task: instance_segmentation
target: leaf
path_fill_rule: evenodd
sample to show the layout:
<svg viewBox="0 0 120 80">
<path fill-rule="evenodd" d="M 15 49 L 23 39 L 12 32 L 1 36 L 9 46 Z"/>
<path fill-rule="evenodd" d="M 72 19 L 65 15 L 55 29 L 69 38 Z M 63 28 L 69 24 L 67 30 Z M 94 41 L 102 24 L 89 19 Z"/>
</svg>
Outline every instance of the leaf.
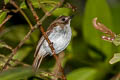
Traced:
<svg viewBox="0 0 120 80">
<path fill-rule="evenodd" d="M 16 42 L 17 41 L 21 41 L 24 37 L 28 31 L 26 28 L 26 25 L 17 25 L 15 26 L 11 26 L 11 28 L 6 29 L 5 33 L 2 35 L 1 40 L 2 38 L 5 39 L 10 40 Z"/>
<path fill-rule="evenodd" d="M 116 35 L 116 36 L 114 40 L 113 39 L 113 44 L 116 44 L 114 45 L 119 46 L 120 44 L 120 34 Z"/>
<path fill-rule="evenodd" d="M 9 1 L 10 0 L 4 0 L 4 1 L 6 5 Z"/>
<path fill-rule="evenodd" d="M 17 67 L 19 68 L 15 68 L 4 71 L 1 73 L 0 74 L 0 80 L 15 80 L 22 79 L 32 76 L 34 73 L 31 67 Z"/>
<path fill-rule="evenodd" d="M 53 11 L 52 15 L 57 16 L 64 15 L 65 16 L 69 16 L 72 12 L 72 10 L 68 8 L 58 8 L 54 11 Z M 49 11 L 55 7 L 47 7 L 45 8 L 48 12 Z"/>
<path fill-rule="evenodd" d="M 0 42 L 0 48 L 3 48 L 6 44 L 4 42 Z"/>
<path fill-rule="evenodd" d="M 116 63 L 120 61 L 120 53 L 115 53 L 113 57 L 111 58 L 113 59 L 110 59 L 109 63 L 112 64 Z"/>
<path fill-rule="evenodd" d="M 22 61 L 29 53 L 32 49 L 32 48 L 28 46 L 24 48 L 23 48 L 19 50 L 18 50 L 17 54 L 12 58 L 14 59 L 18 59 L 16 60 Z"/>
<path fill-rule="evenodd" d="M 71 72 L 71 73 L 67 75 L 67 79 L 70 80 L 95 80 L 95 77 L 97 70 L 92 68 L 81 68 L 76 70 L 75 70 Z"/>
<path fill-rule="evenodd" d="M 44 11 L 48 12 L 49 11 L 55 7 L 58 3 L 60 1 L 56 0 L 51 1 L 49 0 L 41 0 L 40 3 L 42 5 L 42 9 L 44 9 Z M 72 13 L 72 9 L 68 8 L 63 8 L 65 7 L 61 8 L 57 8 L 52 14 L 54 16 L 58 16 L 62 15 L 67 16 L 71 14 Z M 37 0 L 33 0 L 32 3 L 35 8 L 40 8 L 38 0 L 36 1 Z M 24 2 L 23 2 L 20 7 L 21 8 L 27 9 L 25 8 L 27 8 Z"/>
<path fill-rule="evenodd" d="M 103 24 L 107 26 L 109 29 L 113 29 L 112 22 L 111 14 L 108 6 L 106 0 L 88 0 L 86 6 L 84 19 L 83 24 L 83 34 L 85 39 L 87 43 L 93 46 L 97 49 L 104 53 L 108 58 L 112 55 L 111 43 L 104 41 L 100 38 L 101 34 L 101 32 L 100 32 L 95 29 L 94 28 L 92 22 L 93 18 L 98 17 L 99 20 L 97 21 L 99 21 Z"/>
<path fill-rule="evenodd" d="M 6 12 L 2 12 L 0 15 L 0 24 L 1 24 L 3 20 L 4 20 L 7 15 L 7 13 Z"/>
<path fill-rule="evenodd" d="M 52 4 L 56 5 L 59 1 L 60 0 L 39 0 L 40 2 L 40 4 L 45 4 L 52 5 Z M 31 0 L 32 4 L 35 8 L 40 8 L 40 6 L 38 0 Z M 20 8 L 26 9 L 27 8 L 25 2 L 23 2 L 22 4 L 21 2 Z"/>
<path fill-rule="evenodd" d="M 120 19 L 120 14 L 119 16 L 120 12 L 120 5 L 114 4 L 112 4 L 111 7 L 112 18 L 114 23 L 115 28 L 114 31 L 116 33 L 120 33 L 120 29 L 119 31 L 120 27 L 119 29 L 120 25 L 120 21 L 119 23 Z M 116 3 L 117 3 L 117 2 L 116 1 Z M 119 3 L 118 2 L 118 4 L 119 4 Z"/>
</svg>

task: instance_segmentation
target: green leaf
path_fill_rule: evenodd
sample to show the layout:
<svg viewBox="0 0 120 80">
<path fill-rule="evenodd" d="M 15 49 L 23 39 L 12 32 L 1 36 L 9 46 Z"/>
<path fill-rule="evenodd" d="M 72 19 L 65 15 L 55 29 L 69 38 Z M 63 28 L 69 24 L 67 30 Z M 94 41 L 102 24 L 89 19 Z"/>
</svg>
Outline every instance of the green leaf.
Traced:
<svg viewBox="0 0 120 80">
<path fill-rule="evenodd" d="M 39 0 L 40 2 L 40 4 L 44 5 L 42 4 L 53 5 L 54 4 L 55 5 L 60 1 L 58 0 Z M 31 0 L 32 4 L 35 8 L 40 8 L 40 6 L 38 0 Z M 27 8 L 25 2 L 23 2 L 20 6 L 20 8 L 22 8 L 26 9 Z"/>
<path fill-rule="evenodd" d="M 41 0 L 40 2 L 41 6 L 39 4 L 38 0 L 36 1 L 37 0 L 33 0 L 32 3 L 35 8 L 40 8 L 42 6 L 42 10 L 43 8 L 45 12 L 46 10 L 46 12 L 51 10 L 52 9 L 57 5 L 59 1 L 57 0 L 49 1 L 51 0 Z M 62 15 L 67 16 L 71 14 L 72 13 L 72 9 L 68 8 L 63 8 L 65 7 L 61 8 L 57 8 L 52 14 L 54 16 L 58 16 Z M 23 2 L 20 7 L 21 8 L 27 9 L 25 8 L 27 8 L 25 4 L 25 2 Z"/>
<path fill-rule="evenodd" d="M 32 0 L 32 4 L 35 8 L 39 8 L 39 4 L 38 1 L 34 1 L 34 3 Z M 26 5 L 25 2 L 22 2 L 20 6 L 20 8 L 25 9 L 28 7 Z"/>
<path fill-rule="evenodd" d="M 7 15 L 7 13 L 6 12 L 2 12 L 0 15 L 0 24 L 1 24 L 3 20 L 4 20 Z"/>
<path fill-rule="evenodd" d="M 22 79 L 32 76 L 34 73 L 31 67 L 17 67 L 19 68 L 15 68 L 4 71 L 1 73 L 0 74 L 0 80 L 17 80 L 20 79 L 18 80 Z"/>
<path fill-rule="evenodd" d="M 120 44 L 120 34 L 116 35 L 116 36 L 114 40 L 113 39 L 113 44 L 116 44 L 114 45 L 119 46 Z"/>
<path fill-rule="evenodd" d="M 110 59 L 109 63 L 112 64 L 116 63 L 120 61 L 120 53 L 115 53 L 113 57 L 111 58 L 113 59 Z"/>
<path fill-rule="evenodd" d="M 16 60 L 22 61 L 29 53 L 32 49 L 32 48 L 28 46 L 24 48 L 23 48 L 19 50 L 18 50 L 17 54 L 12 58 L 14 59 L 18 59 Z"/>
<path fill-rule="evenodd" d="M 53 11 L 52 15 L 57 16 L 64 15 L 65 16 L 69 16 L 72 12 L 72 10 L 68 8 L 58 8 L 54 11 Z M 55 7 L 47 7 L 45 8 L 48 12 L 49 11 Z"/>
<path fill-rule="evenodd" d="M 111 14 L 108 6 L 106 0 L 88 0 L 86 6 L 84 19 L 83 24 L 83 31 L 84 37 L 87 43 L 88 43 L 93 46 L 97 49 L 104 53 L 108 58 L 112 55 L 111 43 L 104 41 L 100 38 L 101 34 L 101 32 L 100 32 L 95 29 L 94 28 L 92 22 L 93 18 L 98 17 L 99 20 L 97 21 L 99 21 L 103 24 L 110 28 L 111 29 L 113 29 Z"/>
<path fill-rule="evenodd" d="M 120 21 L 119 23 L 120 19 L 120 14 L 119 16 L 120 12 L 120 5 L 114 4 L 111 5 L 111 10 L 113 22 L 115 27 L 114 32 L 116 33 L 120 33 L 120 29 L 119 31 L 120 27 Z M 116 3 L 117 3 L 117 2 L 116 1 Z M 119 3 L 118 2 L 118 4 L 119 4 Z"/>
<path fill-rule="evenodd" d="M 26 27 L 26 25 L 18 25 L 14 26 L 11 26 L 11 28 L 7 28 L 6 31 L 6 33 L 5 33 L 0 37 L 7 40 L 15 41 L 13 42 L 20 41 L 21 41 L 27 33 L 28 31 Z"/>
<path fill-rule="evenodd" d="M 6 5 L 9 1 L 10 0 L 4 0 L 4 1 Z"/>
<path fill-rule="evenodd" d="M 4 42 L 0 42 L 0 48 L 3 48 L 6 44 Z"/>
<path fill-rule="evenodd" d="M 71 73 L 67 75 L 67 79 L 70 80 L 95 80 L 95 77 L 97 70 L 92 68 L 81 68 L 76 70 L 75 70 L 71 72 Z"/>
</svg>

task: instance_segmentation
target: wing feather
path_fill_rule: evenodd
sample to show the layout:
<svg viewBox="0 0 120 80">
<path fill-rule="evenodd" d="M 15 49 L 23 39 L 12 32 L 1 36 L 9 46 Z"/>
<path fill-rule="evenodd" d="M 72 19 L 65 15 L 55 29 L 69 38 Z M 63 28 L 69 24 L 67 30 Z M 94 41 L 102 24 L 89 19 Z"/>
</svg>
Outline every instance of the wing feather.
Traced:
<svg viewBox="0 0 120 80">
<path fill-rule="evenodd" d="M 35 69 L 35 73 L 37 71 L 44 57 L 48 55 L 48 53 L 44 50 L 41 49 L 42 45 L 43 44 L 45 40 L 44 36 L 43 35 L 39 41 L 34 54 L 34 58 L 33 65 L 32 64 L 34 71 Z M 48 37 L 50 33 L 50 30 L 49 29 L 46 33 Z"/>
</svg>

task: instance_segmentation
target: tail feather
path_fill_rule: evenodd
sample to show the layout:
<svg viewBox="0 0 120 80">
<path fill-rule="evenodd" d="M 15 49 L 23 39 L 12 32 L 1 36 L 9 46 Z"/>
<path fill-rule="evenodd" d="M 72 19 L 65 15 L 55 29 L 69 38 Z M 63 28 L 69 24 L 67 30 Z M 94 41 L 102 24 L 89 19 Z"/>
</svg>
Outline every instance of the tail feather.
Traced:
<svg viewBox="0 0 120 80">
<path fill-rule="evenodd" d="M 41 63 L 44 57 L 45 57 L 49 54 L 47 53 L 39 55 L 41 54 L 39 52 L 38 54 L 35 58 L 32 66 L 33 66 L 34 71 L 37 72 L 37 70 L 38 70 Z"/>
<path fill-rule="evenodd" d="M 37 72 L 37 70 L 38 70 L 41 63 L 44 57 L 45 56 L 36 56 L 35 60 L 34 58 L 33 67 L 34 71 Z"/>
<path fill-rule="evenodd" d="M 42 44 L 44 40 L 45 40 L 43 36 L 42 36 L 38 43 L 34 56 L 34 60 L 33 65 L 32 65 L 35 72 L 37 72 L 37 70 L 38 70 L 41 63 L 44 57 L 48 55 L 46 51 L 43 47 Z"/>
</svg>

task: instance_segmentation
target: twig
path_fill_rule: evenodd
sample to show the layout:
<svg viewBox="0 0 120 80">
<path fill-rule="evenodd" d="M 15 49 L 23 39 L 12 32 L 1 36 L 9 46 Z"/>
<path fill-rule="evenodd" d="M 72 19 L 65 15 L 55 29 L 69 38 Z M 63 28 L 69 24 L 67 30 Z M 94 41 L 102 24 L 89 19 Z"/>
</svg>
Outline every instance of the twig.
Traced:
<svg viewBox="0 0 120 80">
<path fill-rule="evenodd" d="M 52 73 L 46 72 L 42 70 L 39 70 L 39 73 L 37 73 L 43 76 L 46 76 L 46 73 L 49 77 L 50 76 L 61 78 L 61 77 L 56 75 Z M 25 64 L 25 63 L 18 61 L 20 60 L 15 59 L 11 59 L 11 61 L 16 62 L 14 63 L 20 64 L 24 66 L 31 66 L 29 64 Z M 1 57 L 4 63 L 6 61 L 4 60 L 9 58 L 1 54 L 0 55 L 0 59 Z M 10 65 L 10 64 L 9 63 L 9 65 Z"/>
<path fill-rule="evenodd" d="M 33 7 L 31 2 L 28 0 L 27 0 L 28 6 L 29 6 L 32 13 L 34 17 L 37 22 L 37 23 L 40 27 L 40 29 L 44 37 L 48 43 L 49 47 L 50 47 L 54 57 L 56 60 L 58 64 L 59 68 L 59 70 L 63 73 L 62 78 L 64 80 L 66 80 L 64 73 L 64 71 L 62 67 L 61 68 L 61 64 L 59 60 L 57 55 L 56 54 L 55 50 L 53 46 L 53 43 L 51 42 L 46 34 L 46 32 L 45 32 L 43 27 L 41 25 L 43 21 L 48 17 L 46 16 L 50 16 L 53 11 L 57 9 L 56 8 L 58 8 L 58 7 L 62 5 L 60 4 L 62 4 L 64 0 L 60 1 L 62 2 L 60 3 L 59 4 L 55 6 L 55 8 L 54 8 L 50 11 L 45 14 L 41 19 L 42 20 L 38 21 L 39 18 Z"/>
<path fill-rule="evenodd" d="M 17 8 L 25 18 L 29 25 L 31 29 L 27 34 L 21 42 L 20 40 L 20 43 L 15 47 L 17 48 L 14 48 L 9 58 L 3 67 L 1 71 L 4 71 L 2 70 L 6 69 L 7 66 L 12 58 L 16 53 L 17 51 L 25 42 L 30 36 L 30 34 L 34 31 L 36 27 L 33 27 L 30 21 L 26 15 L 19 7 L 13 0 L 10 0 L 10 2 L 13 6 Z"/>
<path fill-rule="evenodd" d="M 113 78 L 109 80 L 120 80 L 120 73 L 119 73 L 113 77 L 111 77 Z"/>
<path fill-rule="evenodd" d="M 38 0 L 39 6 L 45 14 L 47 11 L 46 9 L 45 11 L 45 7 L 44 9 L 42 2 L 41 4 L 40 0 Z"/>
<path fill-rule="evenodd" d="M 47 76 L 49 76 L 47 77 L 51 76 L 59 78 L 63 78 L 61 76 L 57 76 L 56 74 L 44 71 L 40 69 L 39 70 L 37 73 L 40 75 Z M 46 74 L 48 75 L 45 75 Z M 52 80 L 53 80 L 53 79 L 52 78 Z"/>
<path fill-rule="evenodd" d="M 42 33 L 44 37 L 48 43 L 50 48 L 52 52 L 54 57 L 56 60 L 59 67 L 59 69 L 62 73 L 63 74 L 62 77 L 63 80 L 66 80 L 66 78 L 64 74 L 64 71 L 59 60 L 58 56 L 56 54 L 55 50 L 53 46 L 53 44 L 49 39 L 44 30 L 43 27 L 40 27 Z"/>
<path fill-rule="evenodd" d="M 58 3 L 53 9 L 48 12 L 46 12 L 44 16 L 43 16 L 39 22 L 41 22 L 42 23 L 47 17 L 51 15 L 52 12 L 58 8 L 63 4 L 64 0 L 60 0 L 62 1 Z"/>
<path fill-rule="evenodd" d="M 97 17 L 93 19 L 93 24 L 94 28 L 106 34 L 107 35 L 109 36 L 102 36 L 102 39 L 105 40 L 111 41 L 112 42 L 115 38 L 116 36 L 117 35 L 113 32 L 108 28 L 104 25 L 99 22 L 97 22 Z"/>
<path fill-rule="evenodd" d="M 34 17 L 37 22 L 39 21 L 39 18 L 35 10 L 34 9 L 32 4 L 30 0 L 26 0 L 26 2 L 27 2 L 30 9 Z"/>
<path fill-rule="evenodd" d="M 0 30 L 1 28 L 12 16 L 13 15 L 9 15 L 5 18 L 7 19 L 3 19 L 5 20 L 0 24 Z"/>
<path fill-rule="evenodd" d="M 9 15 L 5 18 L 7 19 L 3 19 L 5 20 L 0 24 L 0 30 L 4 24 L 10 19 L 11 19 L 13 15 Z M 9 13 L 9 12 L 13 12 L 16 13 L 20 10 L 19 9 L 15 10 L 9 10 L 5 9 L 2 11 L 5 11 Z"/>
<path fill-rule="evenodd" d="M 43 21 L 48 17 L 46 16 L 50 16 L 53 11 L 61 5 L 64 1 L 65 0 L 61 0 L 61 4 L 60 2 L 58 5 L 57 4 L 55 8 L 54 8 L 49 12 L 48 12 L 38 21 L 39 18 L 34 18 L 37 20 L 37 24 L 33 27 L 31 27 L 31 29 L 27 34 L 21 42 L 20 40 L 20 42 L 16 48 L 14 48 L 9 58 L 5 64 L 2 69 L 2 71 L 6 68 L 12 58 L 16 53 L 17 51 L 25 42 L 30 36 L 31 33 L 38 27 L 40 27 L 41 31 L 43 34 L 45 38 L 48 42 L 51 49 L 54 54 L 55 54 L 55 51 L 53 45 L 48 38 L 48 37 L 44 31 L 43 27 L 41 25 Z M 16 8 L 20 10 L 21 13 L 25 18 L 30 26 L 32 26 L 32 25 L 29 20 L 25 14 L 17 5 L 14 1 L 10 0 L 10 3 L 16 7 Z M 59 62 L 56 55 L 54 55 L 55 58 L 58 62 L 59 64 Z M 62 78 L 65 80 L 65 77 Z M 36 17 L 36 15 L 33 16 Z M 60 63 L 59 66 L 61 66 Z M 35 14 L 35 13 L 34 12 L 34 14 Z M 61 67 L 61 69 L 62 69 L 62 68 Z M 63 71 L 62 70 L 62 72 L 63 72 Z"/>
<path fill-rule="evenodd" d="M 26 64 L 20 61 L 15 59 L 10 59 L 17 64 L 20 64 L 24 66 L 31 66 L 28 64 Z"/>
<path fill-rule="evenodd" d="M 54 72 L 53 72 L 55 75 L 59 75 L 60 74 L 59 71 L 59 66 L 57 62 L 56 63 L 53 69 Z M 62 52 L 58 55 L 59 61 L 62 61 L 64 57 L 64 52 Z M 58 78 L 57 76 L 55 80 L 58 80 L 59 76 Z"/>
<path fill-rule="evenodd" d="M 19 61 L 20 60 L 12 59 L 11 60 L 11 61 L 16 62 L 18 64 L 20 64 L 24 66 L 31 66 L 29 65 L 24 63 Z M 0 54 L 0 58 L 8 59 L 9 58 L 5 56 L 1 54 Z"/>
<path fill-rule="evenodd" d="M 33 27 L 30 21 L 26 15 L 20 8 L 13 0 L 10 0 L 10 3 L 16 8 L 17 8 L 24 17 L 28 23 L 31 29 L 33 28 Z"/>
<path fill-rule="evenodd" d="M 12 58 L 16 53 L 17 51 L 25 42 L 29 37 L 30 37 L 31 33 L 36 29 L 34 28 L 30 30 L 27 34 L 21 42 L 20 40 L 20 43 L 15 47 L 17 48 L 14 48 L 12 52 L 9 57 L 9 58 L 3 67 L 1 71 L 3 71 L 5 68 L 6 70 L 6 68 L 8 64 Z"/>
<path fill-rule="evenodd" d="M 3 71 L 7 66 L 12 58 L 16 53 L 17 51 L 25 42 L 30 36 L 33 31 L 38 27 L 37 23 L 34 27 L 31 27 L 31 30 L 29 31 L 22 41 L 20 41 L 20 43 L 15 47 L 17 48 L 14 48 L 10 56 L 9 57 L 9 58 L 3 67 L 1 71 Z M 25 18 L 28 22 L 30 26 L 32 26 L 32 25 L 29 21 L 29 20 L 25 14 L 17 5 L 14 1 L 10 0 L 10 3 L 15 6 L 18 10 L 16 11 L 20 10 L 21 13 Z"/>
<path fill-rule="evenodd" d="M 13 48 L 5 43 L 6 42 L 0 41 L 0 46 L 4 47 L 12 51 L 13 51 Z"/>
</svg>

